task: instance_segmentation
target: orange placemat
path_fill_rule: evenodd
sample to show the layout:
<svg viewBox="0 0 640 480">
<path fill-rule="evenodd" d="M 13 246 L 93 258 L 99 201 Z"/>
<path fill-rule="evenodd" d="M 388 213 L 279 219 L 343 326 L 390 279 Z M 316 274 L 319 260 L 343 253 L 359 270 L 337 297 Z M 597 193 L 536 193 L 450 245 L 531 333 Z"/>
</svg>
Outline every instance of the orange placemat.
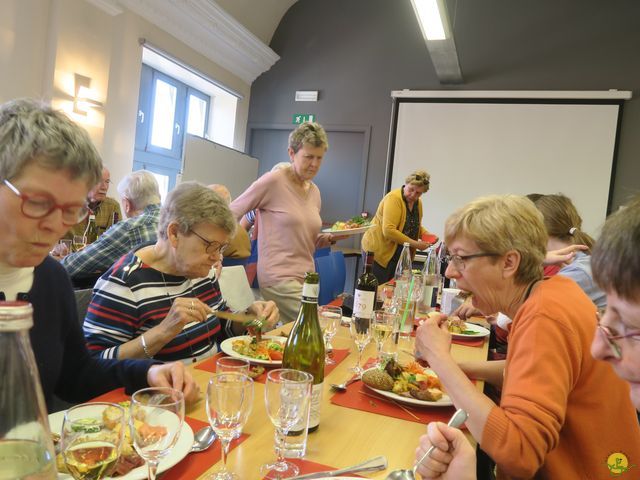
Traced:
<svg viewBox="0 0 640 480">
<path fill-rule="evenodd" d="M 162 480 L 180 480 L 197 478 L 215 464 L 221 460 L 221 443 L 218 439 L 207 451 L 196 453 L 190 453 L 176 465 L 162 475 Z M 208 423 L 195 419 L 189 417 L 185 417 L 185 421 L 190 425 L 195 434 L 200 429 L 208 425 Z M 242 434 L 239 438 L 232 441 L 230 445 L 230 451 L 245 440 L 250 435 L 246 434 Z"/>
<path fill-rule="evenodd" d="M 349 349 L 333 349 L 332 359 L 337 363 L 325 366 L 325 376 L 327 375 L 342 361 L 349 355 Z M 216 360 L 226 354 L 220 352 L 199 364 L 194 368 L 206 371 L 214 374 L 216 370 Z M 254 379 L 254 381 L 261 383 L 265 383 L 266 379 L 266 372 Z"/>
<path fill-rule="evenodd" d="M 92 399 L 90 402 L 105 402 L 116 403 L 130 400 L 130 396 L 125 394 L 124 388 L 120 388 L 113 390 Z"/>
<path fill-rule="evenodd" d="M 299 459 L 287 458 L 286 460 L 298 466 L 300 470 L 299 475 L 307 474 L 337 469 L 341 467 L 334 467 L 310 461 L 303 459 Z M 361 476 L 354 474 L 349 474 L 350 477 L 363 478 Z"/>
</svg>

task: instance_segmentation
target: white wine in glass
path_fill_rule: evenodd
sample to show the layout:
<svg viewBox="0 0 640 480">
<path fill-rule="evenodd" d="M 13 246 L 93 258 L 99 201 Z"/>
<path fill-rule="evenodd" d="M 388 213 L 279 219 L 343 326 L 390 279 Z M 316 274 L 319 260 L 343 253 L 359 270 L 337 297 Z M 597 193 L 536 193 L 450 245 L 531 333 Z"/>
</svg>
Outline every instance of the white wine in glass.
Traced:
<svg viewBox="0 0 640 480">
<path fill-rule="evenodd" d="M 134 448 L 137 452 L 147 463 L 149 480 L 155 480 L 158 466 L 161 460 L 168 455 L 178 440 L 184 419 L 184 397 L 182 392 L 169 387 L 156 387 L 139 390 L 132 395 L 130 409 L 130 425 Z M 136 421 L 138 417 L 143 417 L 145 421 Z"/>
<path fill-rule="evenodd" d="M 393 332 L 396 315 L 397 314 L 383 310 L 378 310 L 373 312 L 372 326 L 373 338 L 376 343 L 377 355 L 376 363 L 379 365 L 383 362 L 382 353 L 382 348 L 384 344 Z"/>
<path fill-rule="evenodd" d="M 78 404 L 65 412 L 61 435 L 63 454 L 66 467 L 73 478 L 77 480 L 99 480 L 111 474 L 119 456 L 122 443 L 125 424 L 125 411 L 121 406 L 109 403 Z M 105 415 L 107 408 L 110 412 Z M 107 424 L 105 417 L 109 420 Z"/>
</svg>

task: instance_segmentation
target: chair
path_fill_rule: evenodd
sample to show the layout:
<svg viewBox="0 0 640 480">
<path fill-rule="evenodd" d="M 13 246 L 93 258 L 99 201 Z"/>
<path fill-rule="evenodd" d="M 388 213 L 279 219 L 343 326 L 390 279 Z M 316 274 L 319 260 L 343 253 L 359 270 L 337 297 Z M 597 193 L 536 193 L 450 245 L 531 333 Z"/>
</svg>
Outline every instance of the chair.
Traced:
<svg viewBox="0 0 640 480">
<path fill-rule="evenodd" d="M 329 247 L 326 247 L 317 249 L 316 250 L 314 253 L 314 258 L 318 258 L 323 256 L 327 256 L 331 254 L 331 248 Z"/>
<path fill-rule="evenodd" d="M 346 281 L 346 263 L 345 258 L 343 252 L 339 251 L 333 251 L 331 255 L 334 265 L 334 274 L 333 297 L 335 298 L 344 292 L 345 285 Z"/>
<path fill-rule="evenodd" d="M 316 271 L 320 277 L 320 285 L 318 301 L 318 305 L 325 305 L 334 299 L 335 271 L 334 260 L 329 254 L 314 258 Z"/>
<path fill-rule="evenodd" d="M 87 288 L 89 289 L 74 290 L 78 320 L 81 326 L 83 325 L 91 298 L 92 298 L 92 288 Z"/>
<path fill-rule="evenodd" d="M 255 289 L 259 288 L 257 277 L 257 270 L 258 248 L 258 243 L 257 239 L 253 239 L 255 240 L 251 240 L 251 253 L 247 260 L 245 265 L 245 269 L 251 288 Z"/>
</svg>

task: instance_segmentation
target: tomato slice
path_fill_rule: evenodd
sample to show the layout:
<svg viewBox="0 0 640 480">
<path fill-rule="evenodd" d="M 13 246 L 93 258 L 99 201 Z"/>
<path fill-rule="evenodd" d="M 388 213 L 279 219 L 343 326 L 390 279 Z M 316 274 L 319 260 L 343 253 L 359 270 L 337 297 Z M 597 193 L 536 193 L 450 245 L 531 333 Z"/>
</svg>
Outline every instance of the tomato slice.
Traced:
<svg viewBox="0 0 640 480">
<path fill-rule="evenodd" d="M 282 360 L 283 356 L 283 352 L 282 351 L 269 349 L 268 351 L 270 359 L 273 361 L 275 361 Z"/>
</svg>

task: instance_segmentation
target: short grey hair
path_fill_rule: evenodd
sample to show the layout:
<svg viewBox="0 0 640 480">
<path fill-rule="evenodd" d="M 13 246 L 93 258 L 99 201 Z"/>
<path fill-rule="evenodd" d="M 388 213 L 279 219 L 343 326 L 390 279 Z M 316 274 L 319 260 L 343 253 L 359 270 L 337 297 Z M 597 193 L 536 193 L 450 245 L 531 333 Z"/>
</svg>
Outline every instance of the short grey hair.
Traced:
<svg viewBox="0 0 640 480">
<path fill-rule="evenodd" d="M 310 145 L 313 147 L 324 147 L 325 151 L 328 149 L 329 145 L 326 133 L 323 127 L 319 124 L 312 122 L 305 122 L 289 134 L 289 147 L 296 153 L 306 144 Z"/>
<path fill-rule="evenodd" d="M 161 200 L 158 183 L 155 177 L 150 171 L 144 170 L 140 170 L 131 173 L 123 178 L 118 184 L 117 189 L 120 197 L 128 199 L 136 210 L 142 210 L 149 205 L 159 204 Z"/>
<path fill-rule="evenodd" d="M 33 164 L 52 170 L 64 170 L 70 173 L 72 179 L 84 179 L 90 189 L 101 180 L 102 161 L 87 132 L 68 118 L 65 114 L 37 101 L 29 99 L 19 99 L 0 104 L 0 180 L 17 178 L 28 165 Z"/>
<path fill-rule="evenodd" d="M 167 240 L 167 229 L 170 223 L 177 223 L 181 233 L 186 234 L 196 225 L 200 223 L 208 223 L 220 228 L 231 236 L 235 235 L 237 223 L 226 201 L 218 194 L 199 182 L 190 181 L 181 183 L 170 192 L 161 208 L 158 229 L 158 237 Z"/>
</svg>

